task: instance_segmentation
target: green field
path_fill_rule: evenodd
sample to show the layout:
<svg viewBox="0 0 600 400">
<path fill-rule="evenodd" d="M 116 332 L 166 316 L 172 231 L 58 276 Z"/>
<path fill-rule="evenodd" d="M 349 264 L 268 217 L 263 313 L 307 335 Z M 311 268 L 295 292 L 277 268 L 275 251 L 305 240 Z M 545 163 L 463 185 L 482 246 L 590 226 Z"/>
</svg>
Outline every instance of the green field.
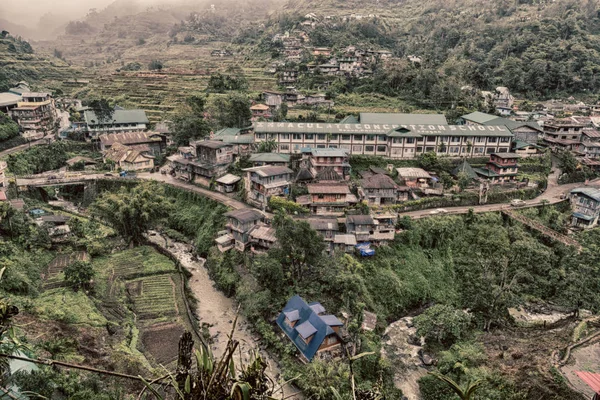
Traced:
<svg viewBox="0 0 600 400">
<path fill-rule="evenodd" d="M 151 246 L 142 246 L 132 249 L 130 249 L 107 256 L 98 258 L 93 260 L 94 267 L 97 272 L 108 277 L 116 277 L 125 280 L 163 273 L 171 273 L 176 271 L 175 266 L 171 260 L 157 252 Z"/>
<path fill-rule="evenodd" d="M 178 315 L 178 310 L 176 298 L 176 285 L 172 275 L 156 275 L 156 276 L 141 278 L 136 280 L 128 281 L 126 284 L 128 295 L 134 306 L 135 313 L 139 319 L 157 319 L 163 317 L 172 317 Z"/>
</svg>

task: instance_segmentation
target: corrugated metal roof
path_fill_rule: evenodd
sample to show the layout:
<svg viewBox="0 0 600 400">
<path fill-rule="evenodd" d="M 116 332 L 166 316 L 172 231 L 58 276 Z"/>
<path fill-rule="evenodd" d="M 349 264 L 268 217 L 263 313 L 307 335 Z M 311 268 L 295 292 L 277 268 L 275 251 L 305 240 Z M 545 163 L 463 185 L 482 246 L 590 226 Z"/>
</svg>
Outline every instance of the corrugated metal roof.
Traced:
<svg viewBox="0 0 600 400">
<path fill-rule="evenodd" d="M 431 178 L 431 176 L 428 172 L 421 168 L 409 167 L 406 167 L 402 168 L 395 168 L 398 173 L 399 177 L 404 178 Z"/>
<path fill-rule="evenodd" d="M 325 308 L 320 304 L 322 303 L 315 302 L 309 304 L 310 307 L 315 313 L 320 314 L 325 312 Z"/>
<path fill-rule="evenodd" d="M 265 217 L 258 210 L 252 209 L 242 209 L 240 210 L 236 210 L 226 213 L 225 216 L 235 219 L 243 223 L 252 221 L 261 220 Z"/>
<path fill-rule="evenodd" d="M 101 143 L 105 146 L 110 146 L 116 143 L 120 143 L 126 145 L 140 144 L 145 143 L 160 142 L 163 140 L 163 136 L 155 132 L 126 132 L 124 133 L 104 134 L 99 137 Z"/>
<path fill-rule="evenodd" d="M 267 177 L 281 175 L 294 173 L 292 170 L 284 166 L 259 166 L 261 167 L 256 167 L 243 169 L 243 171 L 247 171 L 255 173 L 261 177 Z"/>
<path fill-rule="evenodd" d="M 480 124 L 485 124 L 485 123 L 493 120 L 498 118 L 498 116 L 481 112 L 477 111 L 460 117 L 463 118 L 463 119 Z"/>
<path fill-rule="evenodd" d="M 323 315 L 325 316 L 321 316 L 321 319 L 329 326 L 343 326 L 343 323 L 334 315 Z M 325 310 L 326 309 L 323 309 L 323 313 Z"/>
<path fill-rule="evenodd" d="M 312 156 L 317 157 L 347 157 L 348 155 L 347 151 L 343 149 L 335 148 L 328 148 L 322 149 L 312 148 L 310 152 L 311 152 Z"/>
<path fill-rule="evenodd" d="M 583 187 L 579 188 L 572 189 L 570 193 L 573 194 L 581 194 L 600 202 L 600 189 L 593 188 L 589 187 Z"/>
<path fill-rule="evenodd" d="M 318 331 L 317 330 L 310 322 L 311 321 L 305 321 L 299 325 L 295 328 L 297 332 L 301 335 L 302 338 L 307 339 Z"/>
<path fill-rule="evenodd" d="M 575 372 L 596 394 L 600 394 L 600 374 L 596 373 L 593 373 L 585 371 L 575 371 Z"/>
<path fill-rule="evenodd" d="M 350 190 L 347 184 L 321 184 L 315 183 L 317 184 L 307 184 L 307 187 L 309 194 L 349 194 Z"/>
<path fill-rule="evenodd" d="M 393 181 L 393 179 L 386 175 L 381 174 L 377 174 L 361 179 L 360 184 L 362 188 L 367 189 L 395 189 L 399 186 Z"/>
<path fill-rule="evenodd" d="M 347 223 L 348 223 L 356 225 L 373 225 L 374 223 L 373 217 L 370 215 L 348 215 L 347 218 Z"/>
<path fill-rule="evenodd" d="M 281 162 L 288 163 L 290 160 L 291 155 L 277 153 L 258 153 L 250 155 L 249 162 L 276 162 L 283 163 Z"/>
<path fill-rule="evenodd" d="M 264 241 L 274 242 L 277 240 L 276 237 L 276 231 L 274 228 L 267 226 L 258 226 L 250 233 L 250 237 L 260 240 L 266 240 Z"/>
<path fill-rule="evenodd" d="M 499 158 L 504 159 L 520 158 L 522 157 L 518 154 L 514 153 L 495 153 L 491 154 Z"/>
<path fill-rule="evenodd" d="M 241 177 L 231 174 L 227 174 L 217 179 L 216 180 L 217 183 L 219 183 L 227 185 L 235 183 L 241 180 Z"/>
<path fill-rule="evenodd" d="M 357 244 L 356 236 L 352 234 L 336 234 L 334 238 L 334 243 L 337 244 L 342 244 L 354 246 Z"/>
</svg>

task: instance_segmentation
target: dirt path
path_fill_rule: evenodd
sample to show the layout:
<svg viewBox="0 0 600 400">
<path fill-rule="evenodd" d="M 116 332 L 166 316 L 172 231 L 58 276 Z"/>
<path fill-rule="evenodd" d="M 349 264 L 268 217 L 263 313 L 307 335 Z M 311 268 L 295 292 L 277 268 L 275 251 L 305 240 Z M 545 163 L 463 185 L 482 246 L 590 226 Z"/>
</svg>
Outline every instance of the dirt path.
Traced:
<svg viewBox="0 0 600 400">
<path fill-rule="evenodd" d="M 205 259 L 196 259 L 189 250 L 189 245 L 169 240 L 167 250 L 174 254 L 180 262 L 192 275 L 189 281 L 190 288 L 198 300 L 197 313 L 201 325 L 205 323 L 210 325 L 209 331 L 212 339 L 212 351 L 218 357 L 223 354 L 227 343 L 227 336 L 231 331 L 237 307 L 233 301 L 215 288 L 204 265 Z M 259 349 L 259 339 L 249 331 L 247 320 L 239 315 L 234 338 L 239 341 L 243 361 L 248 362 L 252 352 Z M 259 352 L 268 365 L 267 372 L 274 380 L 278 381 L 281 374 L 278 364 L 264 351 Z M 154 235 L 148 239 L 165 249 L 165 237 Z M 284 397 L 290 396 L 298 391 L 288 385 L 284 390 Z M 290 399 L 303 399 L 302 395 L 294 395 Z M 239 362 L 236 353 L 236 362 Z"/>
</svg>

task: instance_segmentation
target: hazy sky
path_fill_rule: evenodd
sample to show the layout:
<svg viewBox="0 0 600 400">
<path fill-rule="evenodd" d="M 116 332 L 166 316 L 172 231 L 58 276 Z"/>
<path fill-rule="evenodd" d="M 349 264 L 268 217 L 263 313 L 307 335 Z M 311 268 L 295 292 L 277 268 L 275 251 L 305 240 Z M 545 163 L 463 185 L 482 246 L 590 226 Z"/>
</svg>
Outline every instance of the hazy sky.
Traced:
<svg viewBox="0 0 600 400">
<path fill-rule="evenodd" d="M 66 17 L 66 19 L 79 18 L 83 17 L 90 8 L 103 8 L 115 0 L 0 0 L 0 19 L 5 19 L 12 22 L 28 26 L 36 25 L 40 17 L 47 13 L 51 13 L 61 17 Z"/>
</svg>

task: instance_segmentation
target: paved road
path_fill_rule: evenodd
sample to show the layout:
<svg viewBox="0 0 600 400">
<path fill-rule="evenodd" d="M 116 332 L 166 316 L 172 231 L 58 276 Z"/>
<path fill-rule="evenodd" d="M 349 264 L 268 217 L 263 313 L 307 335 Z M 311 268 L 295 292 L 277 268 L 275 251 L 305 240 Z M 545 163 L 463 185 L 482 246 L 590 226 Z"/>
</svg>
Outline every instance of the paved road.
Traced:
<svg viewBox="0 0 600 400">
<path fill-rule="evenodd" d="M 27 149 L 27 148 L 43 144 L 48 144 L 49 140 L 53 140 L 50 138 L 43 138 L 36 141 L 34 141 L 21 145 L 5 150 L 0 152 L 0 158 L 4 157 L 8 155 L 22 151 Z"/>
</svg>

